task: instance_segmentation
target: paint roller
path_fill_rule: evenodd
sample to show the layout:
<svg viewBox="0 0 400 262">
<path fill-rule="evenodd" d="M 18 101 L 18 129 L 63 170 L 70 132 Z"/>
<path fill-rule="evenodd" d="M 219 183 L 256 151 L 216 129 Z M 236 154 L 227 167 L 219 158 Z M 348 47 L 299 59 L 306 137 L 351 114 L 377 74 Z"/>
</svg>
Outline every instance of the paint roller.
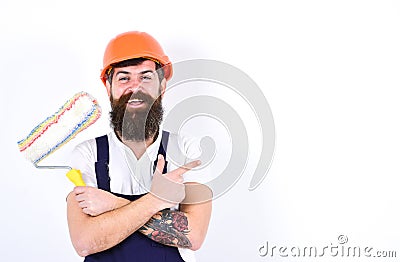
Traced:
<svg viewBox="0 0 400 262">
<path fill-rule="evenodd" d="M 18 141 L 18 145 L 19 149 L 24 155 L 36 168 L 47 169 L 68 169 L 66 176 L 77 186 L 85 186 L 80 170 L 74 169 L 68 166 L 39 166 L 38 163 L 72 139 L 80 132 L 87 128 L 98 120 L 101 115 L 101 109 L 96 99 L 86 92 L 79 92 L 70 99 L 55 113 L 43 121 L 34 128 L 25 139 Z"/>
</svg>

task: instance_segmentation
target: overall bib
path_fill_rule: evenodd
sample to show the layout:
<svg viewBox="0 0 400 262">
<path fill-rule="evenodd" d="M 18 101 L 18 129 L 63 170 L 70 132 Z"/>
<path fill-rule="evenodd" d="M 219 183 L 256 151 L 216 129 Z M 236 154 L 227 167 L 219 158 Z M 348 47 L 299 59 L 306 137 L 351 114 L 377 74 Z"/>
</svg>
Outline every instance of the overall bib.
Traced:
<svg viewBox="0 0 400 262">
<path fill-rule="evenodd" d="M 87 262 L 95 262 L 99 261 L 104 262 L 183 262 L 178 250 L 178 248 L 160 244 L 150 239 L 141 233 L 136 231 L 123 241 L 117 245 L 107 250 L 87 256 L 84 261 Z M 95 168 L 98 188 L 110 192 L 119 197 L 122 197 L 131 201 L 135 201 L 144 195 L 125 195 L 114 193 L 110 191 L 110 180 L 108 167 L 109 159 L 109 151 L 108 138 L 106 135 L 101 137 L 96 138 L 97 152 L 97 161 L 95 164 Z M 169 133 L 163 130 L 158 154 L 162 154 L 166 160 L 166 150 L 168 142 Z M 167 173 L 167 161 L 164 167 L 163 173 Z M 154 167 L 157 163 L 156 159 Z"/>
</svg>

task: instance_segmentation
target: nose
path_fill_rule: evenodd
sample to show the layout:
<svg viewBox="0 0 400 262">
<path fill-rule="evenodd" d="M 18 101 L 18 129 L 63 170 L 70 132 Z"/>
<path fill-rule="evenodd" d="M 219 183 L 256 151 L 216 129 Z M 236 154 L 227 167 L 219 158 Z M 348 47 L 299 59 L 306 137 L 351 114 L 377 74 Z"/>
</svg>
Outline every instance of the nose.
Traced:
<svg viewBox="0 0 400 262">
<path fill-rule="evenodd" d="M 132 80 L 130 81 L 128 87 L 127 85 L 127 90 L 130 92 L 134 93 L 138 91 L 138 90 L 142 88 L 141 85 L 141 81 L 139 79 L 135 78 L 134 79 L 130 79 Z"/>
</svg>

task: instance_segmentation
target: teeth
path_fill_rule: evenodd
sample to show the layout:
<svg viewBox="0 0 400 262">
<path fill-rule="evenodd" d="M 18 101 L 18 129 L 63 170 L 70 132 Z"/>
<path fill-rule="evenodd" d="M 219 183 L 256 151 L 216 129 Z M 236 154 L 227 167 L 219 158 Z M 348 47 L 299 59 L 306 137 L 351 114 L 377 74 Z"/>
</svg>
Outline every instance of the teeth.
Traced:
<svg viewBox="0 0 400 262">
<path fill-rule="evenodd" d="M 142 102 L 144 101 L 136 98 L 133 99 L 131 99 L 127 102 L 129 103 Z"/>
</svg>

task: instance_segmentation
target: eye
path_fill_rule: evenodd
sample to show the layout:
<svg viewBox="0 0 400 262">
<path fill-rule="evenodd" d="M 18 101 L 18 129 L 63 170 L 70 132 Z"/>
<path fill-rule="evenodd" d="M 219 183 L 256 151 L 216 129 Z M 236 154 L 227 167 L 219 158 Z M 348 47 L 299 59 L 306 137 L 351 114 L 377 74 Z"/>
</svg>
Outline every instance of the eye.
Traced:
<svg viewBox="0 0 400 262">
<path fill-rule="evenodd" d="M 128 76 L 122 76 L 118 78 L 118 82 L 123 83 L 125 83 L 129 81 L 130 80 Z"/>
<path fill-rule="evenodd" d="M 147 73 L 143 75 L 139 78 L 144 82 L 149 82 L 153 80 L 154 79 L 154 75 L 151 73 Z"/>
</svg>

